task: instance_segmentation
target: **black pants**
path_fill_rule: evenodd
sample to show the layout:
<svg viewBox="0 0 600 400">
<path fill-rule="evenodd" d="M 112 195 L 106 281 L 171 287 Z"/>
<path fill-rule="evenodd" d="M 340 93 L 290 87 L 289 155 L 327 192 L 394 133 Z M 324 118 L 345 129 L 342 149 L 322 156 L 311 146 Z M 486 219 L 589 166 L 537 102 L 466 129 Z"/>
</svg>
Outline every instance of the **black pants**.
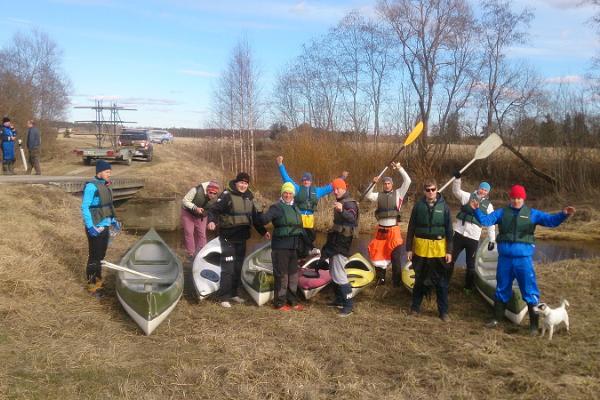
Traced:
<svg viewBox="0 0 600 400">
<path fill-rule="evenodd" d="M 466 289 L 473 289 L 474 285 L 475 269 L 475 258 L 478 246 L 478 241 L 464 236 L 458 232 L 454 232 L 453 239 L 453 248 L 450 278 L 454 269 L 455 263 L 460 253 L 464 250 L 465 252 L 466 263 L 465 286 Z"/>
<path fill-rule="evenodd" d="M 422 299 L 429 291 L 432 286 L 435 287 L 438 310 L 440 316 L 448 313 L 448 292 L 450 269 L 443 257 L 439 258 L 427 258 L 414 255 L 412 261 L 413 267 L 415 271 L 415 283 L 413 288 L 411 309 L 419 313 Z"/>
<path fill-rule="evenodd" d="M 241 272 L 246 251 L 246 241 L 238 242 L 232 242 L 221 238 L 220 241 L 222 250 L 220 260 L 221 267 L 220 288 L 216 295 L 219 300 L 224 301 L 228 300 L 238 295 L 238 289 L 240 285 L 241 277 Z"/>
<path fill-rule="evenodd" d="M 298 258 L 296 249 L 272 249 L 271 255 L 273 267 L 274 281 L 274 306 L 278 308 L 288 303 L 292 306 L 297 304 L 298 271 Z"/>
<path fill-rule="evenodd" d="M 94 237 L 90 236 L 86 229 L 86 234 L 88 241 L 88 249 L 89 253 L 86 270 L 86 275 L 88 283 L 96 283 L 96 279 L 102 279 L 102 274 L 100 262 L 104 259 L 108 245 L 109 239 L 109 229 L 105 228 L 98 236 Z"/>
</svg>

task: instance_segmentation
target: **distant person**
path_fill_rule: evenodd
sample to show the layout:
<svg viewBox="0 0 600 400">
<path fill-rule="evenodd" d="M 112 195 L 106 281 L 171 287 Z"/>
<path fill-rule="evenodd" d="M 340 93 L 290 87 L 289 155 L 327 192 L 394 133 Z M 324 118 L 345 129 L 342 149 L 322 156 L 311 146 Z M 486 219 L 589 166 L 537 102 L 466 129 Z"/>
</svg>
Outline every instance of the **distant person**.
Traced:
<svg viewBox="0 0 600 400">
<path fill-rule="evenodd" d="M 298 303 L 297 292 L 299 275 L 298 258 L 298 250 L 305 234 L 302 224 L 301 213 L 294 201 L 295 189 L 293 183 L 287 182 L 281 186 L 281 198 L 260 216 L 260 222 L 265 225 L 272 221 L 273 226 L 271 254 L 274 278 L 274 297 L 273 304 L 276 309 L 283 311 L 295 310 L 300 311 L 304 308 Z"/>
<path fill-rule="evenodd" d="M 397 163 L 392 162 L 390 168 L 399 172 L 403 179 L 402 184 L 398 189 L 393 190 L 393 179 L 388 176 L 382 178 L 383 186 L 383 192 L 374 192 L 374 184 L 365 196 L 367 200 L 378 203 L 375 213 L 378 225 L 373 238 L 368 246 L 369 256 L 376 269 L 377 285 L 385 284 L 387 266 L 392 263 L 392 284 L 399 287 L 401 279 L 401 252 L 403 240 L 399 224 L 400 220 L 400 210 L 405 196 L 411 183 L 411 179 L 399 162 Z M 375 177 L 372 181 L 375 185 L 379 181 L 379 177 Z"/>
<path fill-rule="evenodd" d="M 15 153 L 15 149 L 16 131 L 11 123 L 10 119 L 4 116 L 3 121 L 1 136 L 1 146 L 3 154 L 2 161 L 3 175 L 14 175 Z"/>
<path fill-rule="evenodd" d="M 497 239 L 498 245 L 498 263 L 496 273 L 497 286 L 495 294 L 494 315 L 492 319 L 486 326 L 494 329 L 504 317 L 506 306 L 512 296 L 512 282 L 516 279 L 524 301 L 527 303 L 530 322 L 530 335 L 534 336 L 538 334 L 539 316 L 533 309 L 539 303 L 540 293 L 537 284 L 533 260 L 535 249 L 535 238 L 534 234 L 536 226 L 554 227 L 558 226 L 576 212 L 573 206 L 567 206 L 560 212 L 553 214 L 549 214 L 529 207 L 524 204 L 527 196 L 524 186 L 514 185 L 509 192 L 510 204 L 487 215 L 482 212 L 477 199 L 470 199 L 470 205 L 474 210 L 474 215 L 483 226 L 498 224 L 499 232 Z"/>
<path fill-rule="evenodd" d="M 316 187 L 312 185 L 313 177 L 310 172 L 304 172 L 301 179 L 302 186 L 299 185 L 289 176 L 283 163 L 283 156 L 279 155 L 276 160 L 283 183 L 289 182 L 293 184 L 295 188 L 296 194 L 294 199 L 296 204 L 300 210 L 302 215 L 303 226 L 309 239 L 309 248 L 300 251 L 304 257 L 310 251 L 316 252 L 317 249 L 314 249 L 314 242 L 316 235 L 314 228 L 314 213 L 316 210 L 319 199 L 333 192 L 333 186 L 330 184 L 320 187 Z M 346 179 L 348 175 L 348 171 L 343 171 L 341 178 Z"/>
<path fill-rule="evenodd" d="M 184 234 L 184 243 L 189 260 L 193 260 L 194 256 L 207 244 L 207 238 L 206 229 L 208 217 L 208 208 L 216 202 L 220 189 L 219 184 L 215 181 L 208 181 L 202 183 L 195 187 L 191 188 L 183 198 L 182 203 L 181 221 Z"/>
<path fill-rule="evenodd" d="M 415 282 L 413 290 L 410 314 L 419 314 L 423 298 L 433 286 L 436 291 L 437 305 L 440 319 L 445 322 L 449 322 L 448 292 L 452 246 L 452 222 L 449 208 L 443 197 L 437 190 L 437 182 L 433 179 L 427 179 L 423 185 L 424 195 L 421 199 L 417 201 L 412 210 L 407 232 L 406 248 L 408 260 L 412 262 L 415 273 Z"/>
<path fill-rule="evenodd" d="M 35 175 L 41 175 L 40 159 L 41 153 L 41 134 L 39 130 L 36 126 L 36 124 L 34 120 L 27 121 L 28 131 L 26 141 L 28 151 L 29 159 L 29 163 L 27 171 L 27 175 L 30 175 L 35 168 Z"/>
<path fill-rule="evenodd" d="M 336 197 L 336 201 L 333 208 L 333 225 L 327 235 L 327 240 L 321 251 L 321 259 L 329 259 L 329 269 L 334 289 L 335 297 L 333 301 L 328 305 L 340 308 L 339 317 L 349 317 L 353 312 L 352 289 L 345 268 L 346 264 L 350 255 L 350 249 L 355 231 L 358 225 L 359 213 L 358 203 L 349 194 L 345 181 L 341 177 L 333 180 L 332 184 L 334 193 Z"/>
<path fill-rule="evenodd" d="M 486 182 L 481 182 L 477 190 L 470 193 L 461 190 L 461 174 L 459 170 L 454 173 L 455 180 L 452 185 L 452 192 L 461 205 L 461 209 L 457 215 L 454 224 L 453 249 L 452 258 L 452 270 L 457 259 L 460 253 L 464 250 L 466 259 L 466 270 L 464 290 L 465 294 L 470 294 L 474 288 L 475 270 L 475 258 L 482 230 L 481 223 L 474 217 L 474 212 L 469 203 L 471 199 L 476 199 L 479 203 L 479 207 L 485 215 L 493 212 L 494 208 L 489 198 L 489 194 L 491 190 L 491 185 Z M 488 228 L 489 243 L 487 247 L 489 251 L 493 250 L 495 246 L 496 233 L 494 224 Z"/>
<path fill-rule="evenodd" d="M 96 163 L 96 174 L 94 178 L 86 183 L 84 187 L 81 211 L 85 227 L 88 244 L 89 253 L 86 270 L 87 284 L 87 289 L 90 294 L 99 297 L 102 293 L 103 285 L 101 263 L 105 256 L 109 241 L 109 229 L 111 225 L 119 229 L 120 225 L 116 218 L 115 210 L 113 204 L 113 200 L 112 191 L 110 187 L 111 165 L 107 162 L 99 159 Z"/>
<path fill-rule="evenodd" d="M 220 262 L 221 268 L 220 287 L 216 295 L 222 307 L 231 308 L 231 302 L 242 303 L 246 302 L 238 294 L 241 278 L 241 271 L 246 251 L 246 242 L 250 237 L 250 227 L 252 226 L 269 241 L 270 235 L 260 222 L 258 209 L 255 205 L 253 193 L 248 189 L 250 177 L 246 172 L 239 172 L 235 179 L 230 181 L 226 189 L 221 193 L 216 202 L 208 210 L 208 229 L 212 231 L 219 225 L 219 236 L 221 247 L 221 253 Z"/>
</svg>

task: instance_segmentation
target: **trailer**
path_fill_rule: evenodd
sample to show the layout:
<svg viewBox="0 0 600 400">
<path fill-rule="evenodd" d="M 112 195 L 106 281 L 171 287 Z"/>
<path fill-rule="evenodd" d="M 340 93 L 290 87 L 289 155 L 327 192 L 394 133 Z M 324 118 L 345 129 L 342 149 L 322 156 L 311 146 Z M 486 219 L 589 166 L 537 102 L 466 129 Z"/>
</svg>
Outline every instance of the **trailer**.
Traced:
<svg viewBox="0 0 600 400">
<path fill-rule="evenodd" d="M 136 149 L 133 147 L 107 148 L 91 147 L 89 148 L 84 148 L 74 149 L 73 152 L 82 158 L 84 165 L 91 165 L 92 160 L 104 159 L 123 162 L 127 165 L 131 165 Z"/>
</svg>

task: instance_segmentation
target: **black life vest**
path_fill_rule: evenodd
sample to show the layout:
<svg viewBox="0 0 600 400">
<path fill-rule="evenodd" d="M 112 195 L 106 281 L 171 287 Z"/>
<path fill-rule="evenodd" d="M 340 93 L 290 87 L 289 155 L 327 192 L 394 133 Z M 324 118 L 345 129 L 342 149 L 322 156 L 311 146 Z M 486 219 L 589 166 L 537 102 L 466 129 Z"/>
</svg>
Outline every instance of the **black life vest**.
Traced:
<svg viewBox="0 0 600 400">
<path fill-rule="evenodd" d="M 415 205 L 416 209 L 415 222 L 415 236 L 421 238 L 438 240 L 443 238 L 446 236 L 445 215 L 445 203 L 441 196 L 431 208 L 424 199 L 420 201 Z"/>
<path fill-rule="evenodd" d="M 298 193 L 296 194 L 294 199 L 295 203 L 300 210 L 307 211 L 313 211 L 317 208 L 318 200 L 316 192 L 316 188 L 312 185 L 307 188 L 301 185 L 299 187 Z"/>
<path fill-rule="evenodd" d="M 377 208 L 375 212 L 375 216 L 377 219 L 390 218 L 397 218 L 400 214 L 399 210 L 397 206 L 398 202 L 397 194 L 396 190 L 393 190 L 389 192 L 379 192 L 377 200 Z"/>
<path fill-rule="evenodd" d="M 96 225 L 106 217 L 115 217 L 116 213 L 113 205 L 113 201 L 112 190 L 106 184 L 101 182 L 97 180 L 87 181 L 86 185 L 87 184 L 92 184 L 96 187 L 98 196 L 100 200 L 100 204 L 96 205 L 90 206 L 90 211 L 94 225 Z"/>
<path fill-rule="evenodd" d="M 302 220 L 299 208 L 295 205 L 289 205 L 280 201 L 276 204 L 281 209 L 283 215 L 274 219 L 272 222 L 274 227 L 273 237 L 286 237 L 302 235 Z"/>
<path fill-rule="evenodd" d="M 470 196 L 469 200 L 466 204 L 462 206 L 456 218 L 463 221 L 463 225 L 465 222 L 469 222 L 481 227 L 481 225 L 474 215 L 474 211 L 469 204 L 471 200 L 476 199 L 479 203 L 479 208 L 486 216 L 488 213 L 488 208 L 490 204 L 489 198 L 485 198 L 480 200 L 476 192 L 472 192 Z"/>
</svg>

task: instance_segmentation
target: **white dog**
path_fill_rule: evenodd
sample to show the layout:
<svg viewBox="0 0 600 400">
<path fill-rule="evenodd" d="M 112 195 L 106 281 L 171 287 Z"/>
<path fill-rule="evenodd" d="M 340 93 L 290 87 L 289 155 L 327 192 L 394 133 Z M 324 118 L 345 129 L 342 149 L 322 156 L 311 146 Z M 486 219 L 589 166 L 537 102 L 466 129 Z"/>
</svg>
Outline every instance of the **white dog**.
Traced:
<svg viewBox="0 0 600 400">
<path fill-rule="evenodd" d="M 569 329 L 569 318 L 567 312 L 567 308 L 569 307 L 569 303 L 567 300 L 563 300 L 558 308 L 554 309 L 550 308 L 546 303 L 539 303 L 534 309 L 535 312 L 544 316 L 541 336 L 543 337 L 547 328 L 549 331 L 549 340 L 552 340 L 555 326 L 556 328 L 562 322 L 564 322 L 566 327 L 567 332 L 570 334 Z"/>
</svg>

